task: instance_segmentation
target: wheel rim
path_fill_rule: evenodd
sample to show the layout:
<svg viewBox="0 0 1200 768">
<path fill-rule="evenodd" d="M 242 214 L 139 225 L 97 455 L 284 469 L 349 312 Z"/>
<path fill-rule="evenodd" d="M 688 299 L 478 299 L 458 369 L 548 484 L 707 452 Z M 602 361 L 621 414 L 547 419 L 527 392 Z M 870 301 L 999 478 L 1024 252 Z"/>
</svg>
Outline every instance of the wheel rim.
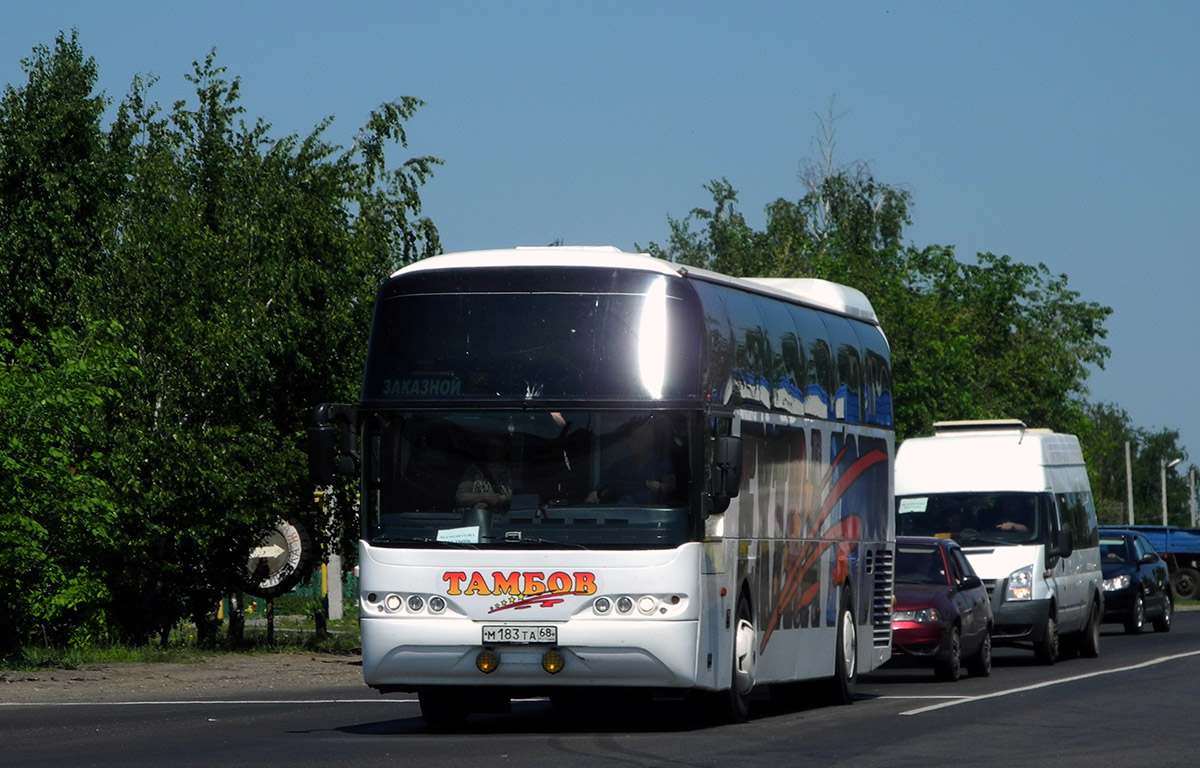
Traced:
<svg viewBox="0 0 1200 768">
<path fill-rule="evenodd" d="M 756 654 L 754 649 L 755 633 L 753 625 L 749 620 L 739 619 L 735 640 L 734 685 L 739 695 L 745 695 L 752 689 L 755 681 Z"/>
<path fill-rule="evenodd" d="M 842 615 L 842 655 L 846 679 L 853 679 L 857 668 L 857 652 L 856 629 L 851 612 L 845 611 Z"/>
</svg>

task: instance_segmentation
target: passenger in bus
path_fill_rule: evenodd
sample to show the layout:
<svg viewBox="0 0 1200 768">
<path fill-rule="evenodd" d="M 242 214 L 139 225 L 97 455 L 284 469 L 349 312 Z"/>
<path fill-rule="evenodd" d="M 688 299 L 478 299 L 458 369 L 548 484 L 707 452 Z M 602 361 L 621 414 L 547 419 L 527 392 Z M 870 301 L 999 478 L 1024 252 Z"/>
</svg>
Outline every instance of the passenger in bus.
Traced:
<svg viewBox="0 0 1200 768">
<path fill-rule="evenodd" d="M 504 509 L 511 503 L 513 483 L 507 460 L 507 451 L 503 440 L 497 437 L 490 437 L 483 441 L 483 456 L 467 468 L 456 492 L 456 500 L 458 508 L 489 509 L 495 511 Z"/>
<path fill-rule="evenodd" d="M 654 421 L 646 421 L 636 427 L 630 435 L 626 443 L 628 452 L 609 467 L 602 483 L 586 497 L 586 503 L 613 503 L 621 505 L 636 505 L 662 503 L 669 499 L 675 488 L 676 478 L 674 466 L 663 450 L 663 441 L 659 441 Z"/>
</svg>

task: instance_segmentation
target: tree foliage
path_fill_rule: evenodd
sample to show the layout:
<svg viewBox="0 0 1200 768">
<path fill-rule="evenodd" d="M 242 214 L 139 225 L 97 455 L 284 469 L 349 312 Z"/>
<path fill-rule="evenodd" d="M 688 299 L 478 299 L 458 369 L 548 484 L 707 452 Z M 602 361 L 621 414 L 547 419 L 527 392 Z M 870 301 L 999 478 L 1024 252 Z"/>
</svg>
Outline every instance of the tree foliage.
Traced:
<svg viewBox="0 0 1200 768">
<path fill-rule="evenodd" d="M 218 597 L 236 588 L 251 542 L 282 515 L 307 514 L 313 505 L 301 446 L 308 415 L 315 402 L 353 399 L 361 371 L 374 291 L 390 270 L 441 250 L 436 228 L 421 212 L 419 190 L 439 161 L 418 155 L 395 166 L 387 150 L 408 144 L 404 126 L 422 104 L 412 97 L 384 104 L 372 114 L 348 150 L 325 141 L 329 118 L 306 136 L 271 137 L 269 123 L 245 121 L 238 78 L 228 79 L 212 53 L 192 66 L 195 103 L 180 101 L 166 113 L 150 100 L 151 83 L 136 78 L 107 129 L 101 124 L 109 102 L 93 93 L 97 70 L 72 34 L 26 59 L 27 85 L 6 88 L 0 114 L 0 274 L 17 289 L 0 299 L 6 369 L 0 376 L 0 400 L 6 413 L 37 407 L 38 418 L 10 425 L 14 441 L 1 456 L 12 473 L 6 480 L 19 491 L 40 488 L 35 505 L 20 494 L 6 494 L 4 530 L 23 545 L 0 549 L 0 593 L 29 595 L 0 641 L 71 641 L 85 625 L 112 637 L 143 642 L 186 616 L 203 616 Z M 52 539 L 65 546 L 46 549 L 47 579 L 25 567 L 41 545 Z M 44 476 L 55 464 L 32 461 L 40 450 L 57 457 L 71 478 Z M 90 589 L 89 617 L 78 613 L 77 594 Z M 94 534 L 54 537 L 54 524 Z M 50 616 L 44 606 L 75 605 Z"/>
<path fill-rule="evenodd" d="M 1103 321 L 1111 311 L 1070 291 L 1065 275 L 1052 275 L 1044 265 L 1031 266 L 988 253 L 979 254 L 975 264 L 960 263 L 952 248 L 901 246 L 903 225 L 908 223 L 909 193 L 876 182 L 860 164 L 814 181 L 808 194 L 796 202 L 780 199 L 767 206 L 765 230 L 753 230 L 736 208 L 736 192 L 724 178 L 705 187 L 713 197 L 713 209 L 695 208 L 685 220 L 670 220 L 671 238 L 666 247 L 651 243 L 648 250 L 661 257 L 738 276 L 817 277 L 853 285 L 869 295 L 892 345 L 898 437 L 929 433 L 938 419 L 1020 418 L 1033 425 L 1077 432 L 1081 424 L 1088 371 L 1106 360 Z M 693 221 L 704 226 L 693 232 Z"/>
</svg>

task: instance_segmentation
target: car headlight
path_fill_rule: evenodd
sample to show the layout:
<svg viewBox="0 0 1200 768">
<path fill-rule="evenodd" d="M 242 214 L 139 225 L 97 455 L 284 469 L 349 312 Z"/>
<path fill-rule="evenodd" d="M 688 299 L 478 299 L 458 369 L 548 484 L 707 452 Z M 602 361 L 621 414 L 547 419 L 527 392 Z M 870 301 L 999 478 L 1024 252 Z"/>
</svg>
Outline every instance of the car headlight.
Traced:
<svg viewBox="0 0 1200 768">
<path fill-rule="evenodd" d="M 1104 591 L 1114 591 L 1130 587 L 1131 581 L 1129 574 L 1121 574 L 1113 578 L 1103 580 L 1102 587 Z"/>
<path fill-rule="evenodd" d="M 893 614 L 893 621 L 905 621 L 919 623 L 930 623 L 939 621 L 941 618 L 939 612 L 933 608 L 923 608 L 925 609 L 895 611 Z"/>
<path fill-rule="evenodd" d="M 1033 593 L 1033 566 L 1030 565 L 1013 572 L 1008 577 L 1005 599 L 1013 601 L 1031 600 Z"/>
</svg>

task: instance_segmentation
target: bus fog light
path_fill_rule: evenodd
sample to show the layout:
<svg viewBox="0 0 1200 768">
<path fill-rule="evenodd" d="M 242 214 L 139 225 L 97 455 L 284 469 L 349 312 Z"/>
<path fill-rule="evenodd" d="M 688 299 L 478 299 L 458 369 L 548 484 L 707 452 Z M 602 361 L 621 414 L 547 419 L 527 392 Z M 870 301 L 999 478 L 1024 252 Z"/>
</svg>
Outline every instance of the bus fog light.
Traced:
<svg viewBox="0 0 1200 768">
<path fill-rule="evenodd" d="M 593 608 L 596 613 L 601 615 L 606 614 L 612 609 L 612 601 L 606 597 L 600 597 L 595 600 L 593 604 Z"/>
<path fill-rule="evenodd" d="M 631 612 L 633 608 L 633 600 L 627 596 L 622 596 L 616 600 L 616 607 L 618 612 L 623 614 Z"/>
<path fill-rule="evenodd" d="M 485 674 L 489 674 L 498 668 L 500 661 L 499 656 L 494 651 L 487 649 L 483 649 L 476 657 L 476 665 L 479 670 Z"/>
<path fill-rule="evenodd" d="M 562 670 L 565 664 L 565 658 L 559 651 L 551 650 L 544 654 L 542 658 L 542 666 L 544 670 L 550 674 L 557 674 Z"/>
<path fill-rule="evenodd" d="M 386 609 L 391 612 L 398 612 L 402 607 L 403 602 L 399 595 L 391 594 L 386 596 L 384 603 Z"/>
<path fill-rule="evenodd" d="M 638 610 L 644 614 L 651 614 L 654 610 L 656 601 L 651 596 L 643 596 L 638 602 Z"/>
</svg>

